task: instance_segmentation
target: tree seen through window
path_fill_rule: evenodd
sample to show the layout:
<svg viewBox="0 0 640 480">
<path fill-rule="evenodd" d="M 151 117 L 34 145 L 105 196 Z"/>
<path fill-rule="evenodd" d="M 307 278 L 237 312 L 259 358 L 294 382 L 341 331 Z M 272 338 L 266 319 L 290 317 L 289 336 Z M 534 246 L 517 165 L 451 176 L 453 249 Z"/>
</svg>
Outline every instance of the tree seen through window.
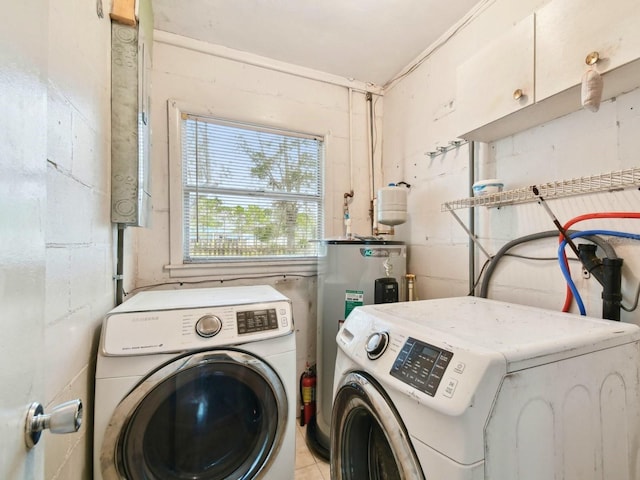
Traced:
<svg viewBox="0 0 640 480">
<path fill-rule="evenodd" d="M 310 241 L 322 237 L 322 188 L 321 165 L 323 150 L 323 140 L 314 137 L 289 134 L 186 115 L 183 119 L 183 180 L 185 232 L 184 261 L 204 261 L 221 258 L 292 257 L 315 256 L 317 243 Z"/>
</svg>

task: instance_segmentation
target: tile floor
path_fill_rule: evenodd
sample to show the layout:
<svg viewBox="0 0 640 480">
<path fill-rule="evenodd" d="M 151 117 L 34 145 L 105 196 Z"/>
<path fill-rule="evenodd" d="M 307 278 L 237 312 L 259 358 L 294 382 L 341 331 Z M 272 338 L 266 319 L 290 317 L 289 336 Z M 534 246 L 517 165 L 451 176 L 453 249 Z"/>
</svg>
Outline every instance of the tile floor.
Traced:
<svg viewBox="0 0 640 480">
<path fill-rule="evenodd" d="M 330 480 L 330 471 L 329 464 L 323 460 L 314 456 L 308 448 L 306 444 L 306 428 L 299 425 L 296 426 L 296 453 L 295 480 Z"/>
</svg>

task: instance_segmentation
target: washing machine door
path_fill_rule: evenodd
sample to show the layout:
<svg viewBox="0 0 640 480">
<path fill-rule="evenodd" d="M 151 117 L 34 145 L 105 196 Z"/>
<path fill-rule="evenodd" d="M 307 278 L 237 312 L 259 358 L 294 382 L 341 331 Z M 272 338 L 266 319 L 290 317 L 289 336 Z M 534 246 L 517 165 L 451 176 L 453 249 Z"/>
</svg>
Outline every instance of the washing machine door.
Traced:
<svg viewBox="0 0 640 480">
<path fill-rule="evenodd" d="M 264 361 L 245 352 L 229 349 L 188 354 L 178 358 L 152 372 L 125 397 L 115 410 L 106 431 L 100 460 L 103 479 L 152 480 L 188 479 L 193 480 L 259 479 L 267 472 L 281 445 L 287 419 L 287 399 L 285 389 L 276 372 Z"/>
<path fill-rule="evenodd" d="M 389 398 L 379 384 L 365 373 L 354 372 L 347 375 L 340 383 L 337 389 L 332 410 L 331 437 L 331 478 L 346 480 L 384 479 L 389 480 L 424 480 L 424 475 L 402 420 Z"/>
</svg>

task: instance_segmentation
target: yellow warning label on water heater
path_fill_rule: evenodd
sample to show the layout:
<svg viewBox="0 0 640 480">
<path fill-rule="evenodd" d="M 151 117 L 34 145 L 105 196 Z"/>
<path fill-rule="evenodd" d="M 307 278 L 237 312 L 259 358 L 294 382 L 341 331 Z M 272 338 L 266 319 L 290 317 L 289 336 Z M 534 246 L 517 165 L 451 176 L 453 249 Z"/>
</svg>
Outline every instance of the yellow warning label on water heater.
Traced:
<svg viewBox="0 0 640 480">
<path fill-rule="evenodd" d="M 345 295 L 345 313 L 344 317 L 346 318 L 351 312 L 355 307 L 364 305 L 364 292 L 362 291 L 350 290 L 346 290 Z"/>
</svg>

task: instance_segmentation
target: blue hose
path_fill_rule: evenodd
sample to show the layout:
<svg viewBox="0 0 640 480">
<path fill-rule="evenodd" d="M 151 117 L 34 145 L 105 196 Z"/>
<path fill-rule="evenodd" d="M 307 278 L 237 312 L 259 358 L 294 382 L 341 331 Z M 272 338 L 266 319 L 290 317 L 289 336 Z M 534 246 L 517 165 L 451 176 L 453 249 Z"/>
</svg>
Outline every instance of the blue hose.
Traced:
<svg viewBox="0 0 640 480">
<path fill-rule="evenodd" d="M 583 302 L 568 270 L 567 266 L 564 261 L 563 254 L 567 243 L 564 239 L 558 248 L 558 259 L 560 268 L 571 291 L 576 301 L 581 315 L 586 315 L 586 310 Z M 571 239 L 592 235 L 602 235 L 626 238 L 637 240 L 640 240 L 640 235 L 630 233 L 605 230 L 589 230 L 587 231 L 577 232 L 570 235 Z"/>
</svg>

